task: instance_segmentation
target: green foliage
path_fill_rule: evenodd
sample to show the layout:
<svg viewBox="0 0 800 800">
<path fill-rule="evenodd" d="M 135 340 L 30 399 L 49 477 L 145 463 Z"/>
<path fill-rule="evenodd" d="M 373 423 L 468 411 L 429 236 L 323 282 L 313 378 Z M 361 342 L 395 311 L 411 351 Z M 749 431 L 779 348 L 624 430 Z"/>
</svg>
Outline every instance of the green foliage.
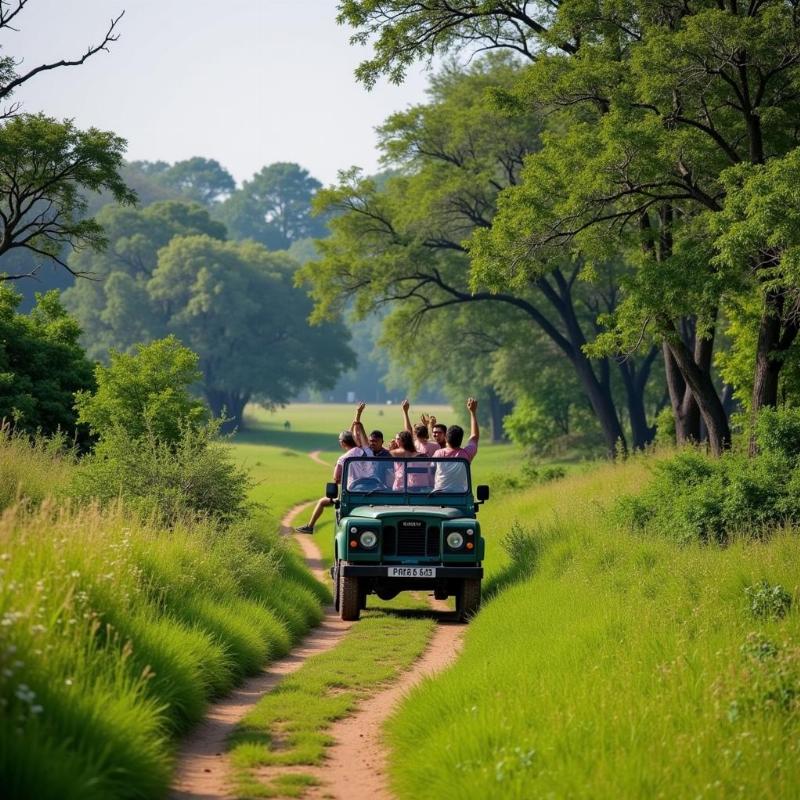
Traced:
<svg viewBox="0 0 800 800">
<path fill-rule="evenodd" d="M 800 408 L 767 409 L 762 410 L 759 414 L 756 423 L 756 436 L 758 445 L 763 452 L 775 454 L 786 459 L 793 466 L 797 465 L 800 460 Z"/>
<path fill-rule="evenodd" d="M 617 518 L 632 529 L 649 531 L 685 542 L 698 540 L 703 541 L 726 542 L 735 534 L 762 536 L 781 524 L 800 524 L 800 504 L 797 497 L 800 484 L 800 411 L 796 409 L 765 409 L 759 416 L 756 425 L 759 454 L 753 458 L 738 452 L 726 454 L 718 460 L 712 459 L 699 450 L 690 448 L 655 464 L 653 480 L 642 493 L 621 499 L 616 504 Z"/>
<path fill-rule="evenodd" d="M 166 439 L 154 430 L 147 428 L 141 433 L 134 433 L 120 426 L 107 429 L 92 455 L 84 459 L 76 474 L 72 492 L 83 499 L 97 498 L 107 504 L 121 497 L 144 516 L 151 515 L 169 525 L 188 514 L 206 516 L 227 523 L 244 518 L 250 509 L 247 499 L 250 483 L 247 472 L 234 463 L 229 450 L 219 439 L 220 422 L 214 419 L 204 426 L 194 426 L 183 420 L 175 438 Z"/>
<path fill-rule="evenodd" d="M 137 345 L 132 355 L 111 350 L 109 366 L 97 365 L 95 369 L 96 392 L 81 391 L 76 394 L 75 403 L 80 422 L 88 425 L 93 433 L 102 439 L 120 436 L 121 431 L 133 441 L 145 435 L 167 446 L 175 444 L 183 439 L 187 428 L 193 428 L 204 422 L 207 415 L 205 405 L 190 394 L 189 388 L 199 380 L 198 356 L 179 342 L 173 335 L 146 345 Z"/>
<path fill-rule="evenodd" d="M 44 115 L 21 114 L 6 120 L 0 128 L 0 207 L 4 228 L 0 239 L 0 255 L 14 248 L 23 248 L 41 257 L 66 266 L 61 256 L 64 247 L 102 249 L 107 243 L 100 223 L 86 216 L 86 194 L 106 190 L 120 203 L 129 204 L 135 201 L 135 196 L 124 183 L 119 174 L 126 142 L 116 135 L 93 128 L 87 131 L 79 131 L 70 120 L 60 122 Z"/>
<path fill-rule="evenodd" d="M 138 211 L 109 208 L 100 213 L 114 246 L 105 255 L 93 257 L 87 262 L 105 278 L 91 285 L 81 284 L 66 292 L 66 301 L 83 323 L 94 355 L 104 359 L 109 348 L 127 352 L 136 343 L 175 334 L 199 355 L 199 386 L 216 417 L 224 412 L 234 425 L 240 424 L 243 407 L 253 397 L 269 404 L 285 402 L 302 387 L 332 387 L 339 372 L 353 362 L 345 328 L 336 322 L 310 329 L 305 320 L 312 308 L 305 294 L 293 286 L 294 263 L 284 254 L 271 253 L 254 242 L 224 243 L 225 228 L 198 205 L 165 201 Z"/>
<path fill-rule="evenodd" d="M 103 253 L 82 252 L 76 257 L 74 263 L 79 269 L 95 274 L 96 280 L 78 282 L 64 294 L 64 304 L 80 321 L 84 331 L 84 340 L 89 356 L 99 361 L 106 360 L 109 349 L 128 350 L 135 344 L 164 336 L 163 323 L 149 299 L 147 284 L 158 266 L 158 254 L 174 237 L 195 234 L 224 239 L 227 232 L 222 224 L 211 219 L 207 210 L 196 204 L 165 200 L 140 209 L 123 208 L 110 205 L 103 208 L 97 216 L 111 246 Z"/>
<path fill-rule="evenodd" d="M 255 240 L 271 250 L 285 250 L 295 242 L 308 237 L 320 237 L 326 235 L 325 221 L 311 217 L 312 198 L 322 185 L 304 169 L 295 163 L 278 162 L 264 167 L 238 190 L 233 192 L 219 209 L 219 216 L 226 224 L 233 238 Z"/>
<path fill-rule="evenodd" d="M 73 394 L 77 391 L 87 391 L 94 386 L 92 367 L 79 344 L 80 329 L 76 321 L 66 313 L 55 291 L 37 297 L 35 308 L 27 316 L 16 312 L 22 297 L 8 286 L 0 285 L 0 417 L 8 423 L 12 422 L 17 430 L 53 434 L 59 429 L 72 434 L 78 421 L 73 408 Z"/>
</svg>

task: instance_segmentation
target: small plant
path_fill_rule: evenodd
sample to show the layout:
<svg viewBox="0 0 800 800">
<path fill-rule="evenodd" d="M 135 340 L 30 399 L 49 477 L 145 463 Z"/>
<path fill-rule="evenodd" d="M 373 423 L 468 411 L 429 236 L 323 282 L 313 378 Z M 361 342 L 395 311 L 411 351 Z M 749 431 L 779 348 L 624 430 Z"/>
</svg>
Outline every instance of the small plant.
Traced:
<svg viewBox="0 0 800 800">
<path fill-rule="evenodd" d="M 792 597 L 780 584 L 770 585 L 765 579 L 744 589 L 749 605 L 749 610 L 754 617 L 760 619 L 778 619 L 784 617 L 791 608 Z"/>
</svg>

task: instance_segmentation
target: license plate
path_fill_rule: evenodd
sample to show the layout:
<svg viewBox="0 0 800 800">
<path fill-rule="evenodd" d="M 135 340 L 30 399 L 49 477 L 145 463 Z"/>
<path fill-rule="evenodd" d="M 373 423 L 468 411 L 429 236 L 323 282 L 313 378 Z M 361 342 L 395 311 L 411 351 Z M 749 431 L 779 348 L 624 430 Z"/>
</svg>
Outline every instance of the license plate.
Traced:
<svg viewBox="0 0 800 800">
<path fill-rule="evenodd" d="M 436 577 L 436 567 L 421 567 L 400 566 L 396 567 L 387 567 L 387 577 L 394 578 L 432 578 Z"/>
</svg>

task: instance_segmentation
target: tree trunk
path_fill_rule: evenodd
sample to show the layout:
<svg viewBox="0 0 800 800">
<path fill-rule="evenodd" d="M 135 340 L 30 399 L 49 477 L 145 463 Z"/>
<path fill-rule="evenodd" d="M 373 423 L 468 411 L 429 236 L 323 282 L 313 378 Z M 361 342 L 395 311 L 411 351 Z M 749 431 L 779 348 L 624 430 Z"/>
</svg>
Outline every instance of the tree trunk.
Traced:
<svg viewBox="0 0 800 800">
<path fill-rule="evenodd" d="M 662 345 L 668 391 L 674 419 L 676 432 L 676 442 L 679 446 L 700 441 L 700 412 L 697 404 L 677 365 L 668 345 L 665 341 Z"/>
<path fill-rule="evenodd" d="M 670 322 L 675 335 L 667 340 L 667 346 L 677 368 L 694 397 L 708 432 L 709 447 L 714 455 L 718 456 L 730 446 L 730 431 L 727 417 L 713 382 L 709 371 L 703 369 L 696 363 L 694 354 L 690 351 Z"/>
<path fill-rule="evenodd" d="M 790 315 L 785 314 L 785 293 L 781 288 L 767 291 L 759 324 L 752 397 L 751 402 L 751 436 L 749 446 L 750 454 L 754 455 L 757 449 L 754 434 L 756 417 L 763 407 L 777 407 L 779 378 L 786 352 L 794 342 L 798 333 L 798 322 L 795 311 Z"/>
<path fill-rule="evenodd" d="M 231 391 L 208 389 L 205 393 L 206 398 L 214 417 L 223 419 L 221 430 L 224 434 L 243 429 L 243 410 L 250 398 L 250 394 Z"/>
<path fill-rule="evenodd" d="M 627 406 L 630 420 L 632 440 L 632 445 L 635 450 L 641 450 L 653 441 L 655 434 L 655 426 L 648 425 L 644 401 L 647 382 L 649 378 L 653 361 L 657 354 L 657 350 L 653 347 L 643 360 L 641 365 L 637 371 L 636 365 L 629 360 L 619 361 L 618 366 L 626 392 Z"/>
<path fill-rule="evenodd" d="M 609 386 L 601 384 L 594 372 L 591 364 L 582 351 L 578 351 L 572 358 L 579 380 L 600 424 L 606 443 L 608 455 L 613 458 L 616 454 L 619 447 L 625 453 L 627 450 L 627 444 L 623 429 L 620 423 Z"/>
<path fill-rule="evenodd" d="M 490 385 L 487 390 L 489 402 L 491 441 L 497 443 L 507 441 L 507 437 L 504 430 L 503 423 L 504 417 L 510 413 L 512 409 L 512 404 L 502 400 Z"/>
</svg>

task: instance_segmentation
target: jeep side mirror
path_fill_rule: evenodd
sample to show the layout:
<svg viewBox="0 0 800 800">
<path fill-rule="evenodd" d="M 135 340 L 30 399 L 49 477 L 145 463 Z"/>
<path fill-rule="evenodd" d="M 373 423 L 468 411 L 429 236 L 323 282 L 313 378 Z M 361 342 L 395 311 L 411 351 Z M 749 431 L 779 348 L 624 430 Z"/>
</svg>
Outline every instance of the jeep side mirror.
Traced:
<svg viewBox="0 0 800 800">
<path fill-rule="evenodd" d="M 326 484 L 326 490 L 325 494 L 328 499 L 335 500 L 338 496 L 338 486 L 336 482 L 330 482 Z"/>
<path fill-rule="evenodd" d="M 476 488 L 476 495 L 478 502 L 484 502 L 488 500 L 490 495 L 490 489 L 488 485 L 478 485 Z"/>
</svg>

